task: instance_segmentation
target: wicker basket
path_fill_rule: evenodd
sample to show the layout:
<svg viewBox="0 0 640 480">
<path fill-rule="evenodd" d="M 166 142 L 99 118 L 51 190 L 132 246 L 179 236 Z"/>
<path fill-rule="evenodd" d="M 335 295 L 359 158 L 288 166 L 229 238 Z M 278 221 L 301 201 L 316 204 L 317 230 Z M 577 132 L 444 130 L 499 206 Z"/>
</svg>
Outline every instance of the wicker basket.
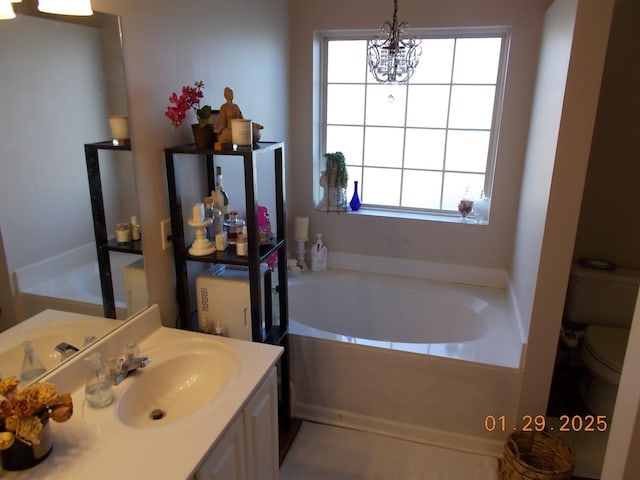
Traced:
<svg viewBox="0 0 640 480">
<path fill-rule="evenodd" d="M 571 480 L 575 463 L 575 451 L 573 446 L 566 436 L 553 436 L 545 432 L 528 432 L 516 431 L 510 435 L 505 444 L 503 455 L 500 465 L 499 476 L 500 480 Z"/>
</svg>

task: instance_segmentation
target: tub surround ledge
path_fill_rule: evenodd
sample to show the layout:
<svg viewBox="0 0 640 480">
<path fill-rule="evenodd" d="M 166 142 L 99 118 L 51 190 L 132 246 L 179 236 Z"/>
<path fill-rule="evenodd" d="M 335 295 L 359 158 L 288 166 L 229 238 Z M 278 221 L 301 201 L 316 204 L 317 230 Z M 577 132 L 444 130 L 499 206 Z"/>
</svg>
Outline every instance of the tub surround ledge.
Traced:
<svg viewBox="0 0 640 480">
<path fill-rule="evenodd" d="M 329 269 L 352 270 L 364 273 L 382 274 L 421 279 L 497 288 L 506 288 L 509 284 L 506 270 L 458 264 L 450 264 L 411 259 L 366 255 L 344 252 L 336 252 L 329 250 L 328 265 Z"/>
</svg>

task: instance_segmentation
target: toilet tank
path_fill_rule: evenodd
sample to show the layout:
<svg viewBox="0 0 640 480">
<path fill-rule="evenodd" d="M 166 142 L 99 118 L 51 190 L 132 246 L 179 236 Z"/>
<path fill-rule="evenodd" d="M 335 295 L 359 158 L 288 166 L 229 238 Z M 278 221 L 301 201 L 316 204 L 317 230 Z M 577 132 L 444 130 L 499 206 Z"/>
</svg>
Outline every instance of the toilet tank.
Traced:
<svg viewBox="0 0 640 480">
<path fill-rule="evenodd" d="M 578 323 L 625 327 L 630 327 L 640 284 L 640 270 L 624 268 L 617 268 L 613 271 L 609 271 L 583 267 L 578 264 L 572 264 L 564 312 L 566 320 Z"/>
</svg>

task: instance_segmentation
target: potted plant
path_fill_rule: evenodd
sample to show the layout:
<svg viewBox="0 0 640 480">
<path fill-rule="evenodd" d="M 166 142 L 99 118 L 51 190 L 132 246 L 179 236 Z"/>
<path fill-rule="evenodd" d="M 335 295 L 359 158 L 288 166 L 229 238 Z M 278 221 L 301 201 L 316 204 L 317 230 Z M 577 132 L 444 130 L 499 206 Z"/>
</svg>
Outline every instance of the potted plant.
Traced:
<svg viewBox="0 0 640 480">
<path fill-rule="evenodd" d="M 346 189 L 348 182 L 348 174 L 344 154 L 339 151 L 335 152 L 323 154 L 326 160 L 325 170 L 321 173 L 320 184 L 324 189 L 324 196 L 318 206 L 320 208 L 326 208 L 327 211 L 347 211 Z"/>
<path fill-rule="evenodd" d="M 198 123 L 192 125 L 195 140 L 197 148 L 213 148 L 215 141 L 215 134 L 213 130 L 213 126 L 209 121 L 213 111 L 210 105 L 200 105 L 203 94 L 204 83 L 201 81 L 196 81 L 193 87 L 188 85 L 182 87 L 180 96 L 174 91 L 169 98 L 170 105 L 167 108 L 165 115 L 171 122 L 172 128 L 176 128 L 180 126 L 185 118 L 188 110 L 192 109 L 196 116 Z"/>
</svg>

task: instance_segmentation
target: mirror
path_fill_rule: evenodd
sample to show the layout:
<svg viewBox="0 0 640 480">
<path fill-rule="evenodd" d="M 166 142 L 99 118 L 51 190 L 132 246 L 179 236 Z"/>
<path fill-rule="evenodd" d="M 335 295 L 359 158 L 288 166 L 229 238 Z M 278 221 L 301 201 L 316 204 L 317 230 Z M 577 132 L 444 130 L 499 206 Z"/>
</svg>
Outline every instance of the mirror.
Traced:
<svg viewBox="0 0 640 480">
<path fill-rule="evenodd" d="M 17 18 L 0 22 L 0 103 L 4 106 L 0 121 L 0 248 L 0 278 L 1 299 L 14 298 L 15 312 L 2 301 L 0 317 L 0 332 L 47 309 L 104 317 L 103 310 L 84 145 L 110 139 L 108 120 L 109 115 L 127 115 L 127 101 L 121 47 L 119 17 L 97 12 L 91 17 L 72 17 L 42 14 L 36 10 L 36 0 L 25 0 L 14 6 Z M 115 238 L 116 225 L 138 215 L 131 151 L 100 150 L 100 171 L 108 236 Z M 146 280 L 141 256 L 128 253 L 109 252 L 118 320 L 123 320 L 147 305 Z"/>
</svg>

